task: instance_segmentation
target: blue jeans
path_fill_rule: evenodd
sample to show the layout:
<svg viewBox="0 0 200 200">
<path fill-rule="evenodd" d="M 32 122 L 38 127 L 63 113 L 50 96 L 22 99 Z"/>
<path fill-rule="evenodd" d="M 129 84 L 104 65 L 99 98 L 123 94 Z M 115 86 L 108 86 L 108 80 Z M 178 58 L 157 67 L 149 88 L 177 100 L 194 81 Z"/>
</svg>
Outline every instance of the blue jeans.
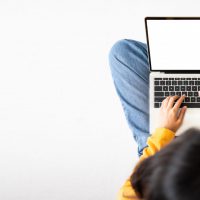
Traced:
<svg viewBox="0 0 200 200">
<path fill-rule="evenodd" d="M 120 40 L 113 46 L 109 54 L 109 62 L 112 76 L 116 90 L 121 102 L 128 124 L 133 134 L 133 136 L 138 145 L 138 155 L 141 156 L 143 150 L 147 145 L 146 143 L 149 136 L 149 66 L 147 54 L 147 45 L 138 41 L 132 40 Z"/>
</svg>

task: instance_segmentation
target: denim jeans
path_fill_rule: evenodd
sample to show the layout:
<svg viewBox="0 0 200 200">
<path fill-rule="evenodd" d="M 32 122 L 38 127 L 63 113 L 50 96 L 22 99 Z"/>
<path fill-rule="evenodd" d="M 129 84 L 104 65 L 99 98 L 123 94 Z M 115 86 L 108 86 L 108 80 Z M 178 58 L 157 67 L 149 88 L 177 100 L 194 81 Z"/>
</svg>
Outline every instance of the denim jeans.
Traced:
<svg viewBox="0 0 200 200">
<path fill-rule="evenodd" d="M 109 56 L 109 62 L 112 76 L 116 90 L 121 102 L 127 121 L 132 133 L 134 138 L 138 145 L 138 155 L 141 156 L 143 150 L 147 145 L 146 143 L 149 136 L 149 66 L 147 54 L 147 45 L 141 42 L 133 40 L 126 40 L 121 40 L 114 44 L 110 51 Z"/>
</svg>

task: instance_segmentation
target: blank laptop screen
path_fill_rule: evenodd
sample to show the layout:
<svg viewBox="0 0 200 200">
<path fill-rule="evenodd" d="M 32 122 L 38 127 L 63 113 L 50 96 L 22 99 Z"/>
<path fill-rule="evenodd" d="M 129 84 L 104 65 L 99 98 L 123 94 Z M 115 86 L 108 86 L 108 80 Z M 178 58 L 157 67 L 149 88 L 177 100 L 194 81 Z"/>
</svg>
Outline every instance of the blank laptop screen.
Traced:
<svg viewBox="0 0 200 200">
<path fill-rule="evenodd" d="M 150 19 L 147 19 L 147 25 L 149 45 L 149 49 L 151 65 L 151 70 L 200 70 L 200 19 L 196 20 L 192 19 L 188 20 L 183 19 L 179 20 L 175 19 L 158 19 L 154 20 Z"/>
</svg>

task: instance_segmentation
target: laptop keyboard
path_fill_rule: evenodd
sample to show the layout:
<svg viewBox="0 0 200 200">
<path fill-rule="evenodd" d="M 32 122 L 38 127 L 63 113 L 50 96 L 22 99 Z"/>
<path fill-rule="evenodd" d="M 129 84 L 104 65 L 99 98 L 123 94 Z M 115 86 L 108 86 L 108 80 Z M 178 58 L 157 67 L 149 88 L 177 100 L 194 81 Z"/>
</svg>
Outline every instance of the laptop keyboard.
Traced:
<svg viewBox="0 0 200 200">
<path fill-rule="evenodd" d="M 154 78 L 154 105 L 155 109 L 160 107 L 163 100 L 168 96 L 173 96 L 177 95 L 179 96 L 184 95 L 186 96 L 182 104 L 181 103 L 181 107 L 186 106 L 189 108 L 200 108 L 200 78 Z"/>
</svg>

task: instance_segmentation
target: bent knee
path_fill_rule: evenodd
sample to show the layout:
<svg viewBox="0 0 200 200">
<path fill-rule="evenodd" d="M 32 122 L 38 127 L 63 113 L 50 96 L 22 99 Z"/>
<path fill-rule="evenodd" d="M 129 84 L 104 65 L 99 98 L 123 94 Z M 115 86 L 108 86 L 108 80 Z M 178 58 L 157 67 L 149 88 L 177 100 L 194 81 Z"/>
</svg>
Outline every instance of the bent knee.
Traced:
<svg viewBox="0 0 200 200">
<path fill-rule="evenodd" d="M 126 63 L 126 61 L 125 61 L 127 58 L 127 54 L 129 54 L 128 49 L 130 49 L 128 42 L 128 40 L 124 39 L 117 41 L 112 47 L 109 53 L 109 63 L 111 70 L 112 71 L 116 71 L 117 69 L 117 71 L 122 69 L 121 67 L 121 63 Z"/>
<path fill-rule="evenodd" d="M 116 62 L 120 62 L 126 64 L 131 60 L 137 59 L 138 50 L 139 51 L 140 51 L 142 47 L 143 49 L 145 44 L 144 44 L 138 41 L 134 40 L 123 39 L 118 41 L 112 46 L 112 47 L 109 53 L 109 59 L 110 67 L 112 68 L 116 66 Z"/>
<path fill-rule="evenodd" d="M 126 50 L 128 46 L 127 40 L 126 39 L 122 39 L 122 40 L 117 41 L 112 47 L 109 53 L 109 61 L 112 62 L 113 60 L 114 59 L 119 58 Z"/>
</svg>

